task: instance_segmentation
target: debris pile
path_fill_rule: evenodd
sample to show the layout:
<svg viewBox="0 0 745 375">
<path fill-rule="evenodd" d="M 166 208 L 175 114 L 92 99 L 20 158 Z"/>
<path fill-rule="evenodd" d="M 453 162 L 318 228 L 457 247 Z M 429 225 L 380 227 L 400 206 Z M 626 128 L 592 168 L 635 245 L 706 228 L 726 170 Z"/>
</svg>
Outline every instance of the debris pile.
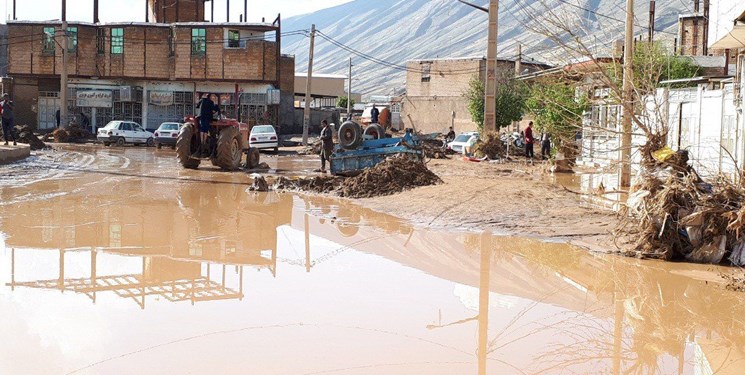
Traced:
<svg viewBox="0 0 745 375">
<path fill-rule="evenodd" d="M 372 168 L 364 170 L 361 174 L 344 180 L 339 188 L 338 194 L 343 197 L 356 198 L 367 198 L 395 194 L 412 188 L 433 185 L 443 182 L 438 176 L 429 170 L 423 162 L 410 159 L 406 157 L 399 156 L 389 158 Z"/>
<path fill-rule="evenodd" d="M 258 174 L 252 174 L 253 181 L 252 185 L 248 188 L 249 191 L 258 192 L 265 192 L 269 191 L 269 186 L 265 178 L 262 176 Z"/>
<path fill-rule="evenodd" d="M 440 178 L 428 169 L 423 162 L 399 156 L 390 158 L 372 168 L 366 170 L 354 177 L 347 178 L 328 176 L 317 176 L 312 178 L 292 179 L 280 176 L 273 185 L 273 190 L 282 191 L 298 191 L 325 194 L 331 194 L 351 198 L 365 198 L 390 195 L 417 187 L 432 185 L 443 182 Z"/>
<path fill-rule="evenodd" d="M 727 259 L 734 265 L 745 266 L 745 187 L 720 177 L 712 184 L 704 182 L 693 168 L 688 165 L 688 151 L 675 152 L 666 147 L 653 152 L 642 151 L 644 167 L 634 182 L 627 203 L 626 214 L 620 228 L 635 237 L 633 249 L 629 255 L 667 260 L 687 260 L 692 262 L 717 264 Z"/>
<path fill-rule="evenodd" d="M 51 133 L 55 143 L 77 142 L 81 142 L 89 139 L 94 136 L 86 129 L 79 126 L 80 125 L 72 124 L 65 128 L 59 128 L 55 130 Z"/>
<path fill-rule="evenodd" d="M 31 150 L 40 150 L 46 148 L 46 144 L 37 137 L 33 132 L 31 128 L 27 125 L 16 125 L 14 129 L 17 142 L 22 143 L 29 144 Z"/>
<path fill-rule="evenodd" d="M 434 159 L 447 159 L 444 144 L 444 140 L 438 139 L 424 139 L 421 143 L 421 147 L 424 154 L 427 158 Z"/>
<path fill-rule="evenodd" d="M 493 160 L 501 158 L 506 154 L 506 147 L 503 140 L 501 140 L 498 133 L 491 132 L 485 135 L 476 145 L 474 153 L 476 158 L 482 158 L 485 156 Z"/>
<path fill-rule="evenodd" d="M 320 140 L 318 140 L 312 143 L 309 142 L 308 146 L 306 146 L 296 152 L 300 155 L 316 155 L 320 154 L 321 150 L 322 144 Z"/>
</svg>

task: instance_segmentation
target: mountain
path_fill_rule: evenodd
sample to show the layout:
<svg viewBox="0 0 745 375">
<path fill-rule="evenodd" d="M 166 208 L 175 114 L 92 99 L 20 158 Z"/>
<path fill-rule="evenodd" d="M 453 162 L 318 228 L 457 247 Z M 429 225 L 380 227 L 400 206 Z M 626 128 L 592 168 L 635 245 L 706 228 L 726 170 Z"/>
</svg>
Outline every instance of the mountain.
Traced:
<svg viewBox="0 0 745 375">
<path fill-rule="evenodd" d="M 310 30 L 312 23 L 323 35 L 317 34 L 314 61 L 314 73 L 348 74 L 348 58 L 353 56 L 354 74 L 353 90 L 364 95 L 391 93 L 405 84 L 405 64 L 407 60 L 454 57 L 485 56 L 488 14 L 453 0 L 355 0 L 348 3 L 283 20 L 283 32 L 298 30 Z M 558 64 L 564 64 L 572 57 L 549 37 L 534 31 L 558 16 L 575 25 L 574 32 L 580 35 L 587 44 L 593 44 L 598 53 L 606 53 L 613 40 L 623 39 L 626 0 L 502 0 L 500 4 L 499 37 L 498 48 L 500 58 L 515 59 L 518 43 L 523 45 L 523 59 Z M 692 7 L 681 0 L 658 0 L 656 10 L 656 39 L 672 44 L 677 28 L 678 14 L 692 12 Z M 304 36 L 290 36 L 283 39 L 283 53 L 296 55 L 296 72 L 306 72 L 310 39 Z M 646 35 L 649 2 L 636 1 L 636 33 Z M 472 0 L 475 4 L 488 7 L 489 0 Z M 345 47 L 354 49 L 358 54 L 347 51 Z M 571 35 L 561 35 L 562 39 L 567 40 Z M 324 39 L 323 34 L 338 43 Z"/>
</svg>

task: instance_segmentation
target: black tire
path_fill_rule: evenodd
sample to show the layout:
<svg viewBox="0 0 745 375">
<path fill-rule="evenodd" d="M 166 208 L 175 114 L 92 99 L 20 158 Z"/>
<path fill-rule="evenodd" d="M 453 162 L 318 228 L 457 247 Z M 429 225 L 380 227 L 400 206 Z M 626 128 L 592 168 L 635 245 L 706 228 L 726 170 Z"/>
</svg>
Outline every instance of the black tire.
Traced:
<svg viewBox="0 0 745 375">
<path fill-rule="evenodd" d="M 367 136 L 372 136 L 374 140 L 375 139 L 380 139 L 384 137 L 385 136 L 385 132 L 381 126 L 376 124 L 371 124 L 365 129 L 363 134 Z"/>
<path fill-rule="evenodd" d="M 162 145 L 161 143 L 157 143 L 156 146 L 156 148 L 160 150 L 161 148 L 162 150 Z"/>
<path fill-rule="evenodd" d="M 196 132 L 196 126 L 189 123 L 183 126 L 181 131 L 178 136 L 176 146 L 175 146 L 177 157 L 180 163 L 184 168 L 193 169 L 197 169 L 201 161 L 190 156 L 197 151 L 198 145 L 198 132 Z"/>
<path fill-rule="evenodd" d="M 109 142 L 103 142 L 103 144 L 104 146 L 108 147 L 112 144 Z"/>
<path fill-rule="evenodd" d="M 116 145 L 119 147 L 123 147 L 125 144 L 125 139 L 122 137 L 121 137 L 116 140 Z"/>
<path fill-rule="evenodd" d="M 239 129 L 236 127 L 229 127 L 222 130 L 219 135 L 217 143 L 217 147 L 215 160 L 212 162 L 217 164 L 217 166 L 223 169 L 232 171 L 240 168 L 243 151 L 241 141 L 241 135 Z"/>
<path fill-rule="evenodd" d="M 257 168 L 260 163 L 260 153 L 259 149 L 255 148 L 249 148 L 247 154 L 246 167 L 249 169 L 253 169 Z"/>
<path fill-rule="evenodd" d="M 148 138 L 146 142 L 146 146 L 149 147 L 153 147 L 154 145 L 154 139 L 152 138 Z"/>
<path fill-rule="evenodd" d="M 279 152 L 279 147 L 275 147 L 274 150 L 274 152 L 275 154 Z"/>
<path fill-rule="evenodd" d="M 339 129 L 338 136 L 339 142 L 342 147 L 346 149 L 354 149 L 358 147 L 362 142 L 362 130 L 359 125 L 351 121 L 347 121 L 341 125 Z"/>
</svg>

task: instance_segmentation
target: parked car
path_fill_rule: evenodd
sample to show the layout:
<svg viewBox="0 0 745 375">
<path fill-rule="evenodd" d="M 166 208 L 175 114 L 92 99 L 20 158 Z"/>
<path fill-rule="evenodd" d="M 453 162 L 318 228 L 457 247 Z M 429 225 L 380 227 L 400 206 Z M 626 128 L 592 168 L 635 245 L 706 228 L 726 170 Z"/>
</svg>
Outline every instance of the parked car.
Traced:
<svg viewBox="0 0 745 375">
<path fill-rule="evenodd" d="M 273 148 L 275 152 L 277 152 L 279 143 L 277 134 L 274 126 L 270 125 L 255 125 L 251 130 L 249 138 L 249 146 L 255 148 L 260 149 L 264 149 Z"/>
<path fill-rule="evenodd" d="M 144 144 L 148 146 L 154 146 L 154 134 L 145 130 L 137 123 L 128 121 L 111 121 L 105 126 L 97 131 L 97 140 L 101 142 L 106 146 L 114 144 L 118 146 L 122 146 L 127 143 L 134 144 Z"/>
<path fill-rule="evenodd" d="M 472 140 L 474 137 L 473 141 L 477 141 L 479 138 L 478 132 L 465 132 L 458 135 L 452 142 L 448 143 L 447 148 L 451 151 L 460 154 L 462 153 L 464 149 Z"/>
<path fill-rule="evenodd" d="M 163 122 L 159 127 L 154 133 L 155 140 L 156 146 L 159 150 L 164 145 L 169 146 L 174 149 L 175 149 L 178 137 L 182 124 L 175 122 Z"/>
</svg>

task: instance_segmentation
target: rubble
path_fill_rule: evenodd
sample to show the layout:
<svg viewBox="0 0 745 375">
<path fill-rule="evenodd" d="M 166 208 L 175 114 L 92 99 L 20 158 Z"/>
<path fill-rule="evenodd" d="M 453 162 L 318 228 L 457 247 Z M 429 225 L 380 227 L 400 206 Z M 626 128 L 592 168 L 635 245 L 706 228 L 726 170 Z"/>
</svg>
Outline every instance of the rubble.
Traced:
<svg viewBox="0 0 745 375">
<path fill-rule="evenodd" d="M 412 188 L 442 183 L 441 179 L 427 168 L 423 162 L 404 157 L 396 156 L 388 159 L 372 168 L 366 170 L 357 176 L 351 177 L 318 176 L 310 178 L 292 179 L 280 176 L 273 185 L 273 190 L 298 191 L 325 194 L 331 194 L 351 198 L 367 198 L 395 194 Z"/>
<path fill-rule="evenodd" d="M 506 147 L 504 143 L 500 138 L 498 133 L 491 132 L 486 134 L 484 137 L 479 140 L 475 147 L 474 155 L 478 158 L 482 158 L 485 156 L 492 160 L 499 159 L 506 155 Z"/>
<path fill-rule="evenodd" d="M 46 148 L 46 144 L 42 141 L 36 136 L 28 125 L 15 125 L 14 130 L 17 142 L 22 143 L 29 144 L 31 150 L 40 150 Z"/>
<path fill-rule="evenodd" d="M 450 158 L 446 155 L 444 140 L 440 139 L 424 139 L 421 143 L 421 147 L 425 157 L 432 159 L 446 159 Z"/>
<path fill-rule="evenodd" d="M 55 143 L 78 142 L 82 142 L 89 139 L 93 138 L 93 134 L 86 129 L 79 126 L 80 125 L 72 124 L 65 128 L 59 128 L 53 131 L 51 135 Z"/>
<path fill-rule="evenodd" d="M 269 191 L 269 187 L 268 183 L 264 177 L 258 174 L 252 174 L 253 181 L 252 185 L 248 188 L 249 191 L 256 192 L 265 192 Z"/>
<path fill-rule="evenodd" d="M 745 266 L 745 187 L 720 177 L 711 184 L 704 182 L 688 164 L 687 151 L 669 152 L 663 160 L 655 160 L 651 153 L 642 153 L 650 157 L 644 159 L 645 167 L 635 179 L 626 205 L 625 216 L 620 229 L 634 236 L 633 249 L 626 255 L 667 260 L 686 260 L 692 262 L 718 264 L 726 260 L 737 266 Z"/>
</svg>

